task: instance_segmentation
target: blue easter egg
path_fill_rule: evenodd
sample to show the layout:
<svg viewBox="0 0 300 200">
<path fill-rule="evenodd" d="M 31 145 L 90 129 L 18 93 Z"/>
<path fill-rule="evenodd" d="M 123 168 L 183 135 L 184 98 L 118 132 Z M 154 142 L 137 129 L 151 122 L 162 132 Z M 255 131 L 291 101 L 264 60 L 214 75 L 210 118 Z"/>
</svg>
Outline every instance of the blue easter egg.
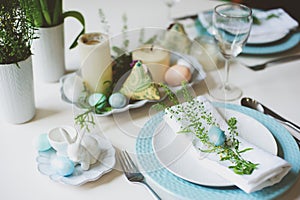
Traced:
<svg viewBox="0 0 300 200">
<path fill-rule="evenodd" d="M 220 127 L 215 126 L 211 126 L 208 132 L 209 141 L 215 145 L 215 146 L 219 146 L 223 145 L 226 139 L 226 137 L 224 131 L 219 128 Z"/>
<path fill-rule="evenodd" d="M 69 176 L 73 173 L 75 168 L 74 164 L 68 157 L 62 156 L 57 156 L 57 157 L 52 159 L 51 164 L 51 165 L 55 171 L 56 171 L 58 175 L 65 176 Z"/>
<path fill-rule="evenodd" d="M 107 99 L 105 95 L 101 93 L 95 93 L 91 95 L 90 94 L 88 101 L 90 106 L 94 106 L 98 108 L 99 109 L 103 108 L 106 104 L 106 99 Z"/>
<path fill-rule="evenodd" d="M 114 108 L 123 108 L 127 103 L 127 98 L 122 93 L 116 92 L 118 93 L 113 93 L 109 98 L 109 104 Z"/>
<path fill-rule="evenodd" d="M 47 134 L 45 133 L 43 134 L 41 134 L 35 138 L 34 144 L 36 149 L 39 151 L 46 151 L 50 149 L 51 147 L 51 146 L 47 137 Z"/>
</svg>

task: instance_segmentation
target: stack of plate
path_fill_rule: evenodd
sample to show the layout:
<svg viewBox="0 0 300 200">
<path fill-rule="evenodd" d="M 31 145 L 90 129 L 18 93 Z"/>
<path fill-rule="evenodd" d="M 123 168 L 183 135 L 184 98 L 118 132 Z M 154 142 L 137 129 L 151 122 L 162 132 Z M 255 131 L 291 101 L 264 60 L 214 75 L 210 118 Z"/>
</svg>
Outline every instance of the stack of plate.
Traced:
<svg viewBox="0 0 300 200">
<path fill-rule="evenodd" d="M 289 189 L 295 182 L 299 174 L 300 164 L 299 148 L 288 131 L 275 120 L 263 114 L 245 107 L 233 104 L 213 103 L 213 105 L 229 117 L 236 116 L 239 121 L 239 131 L 242 137 L 263 149 L 284 158 L 288 162 L 292 165 L 292 169 L 281 182 L 270 187 L 265 188 L 259 191 L 248 194 L 236 187 L 231 183 L 219 176 L 214 172 L 197 162 L 198 156 L 188 139 L 182 134 L 175 134 L 169 126 L 163 121 L 163 112 L 154 115 L 144 126 L 141 130 L 136 142 L 136 152 L 139 163 L 148 178 L 169 192 L 185 199 L 219 199 L 223 198 L 227 199 L 231 198 L 238 199 L 273 199 L 281 195 Z"/>
<path fill-rule="evenodd" d="M 260 11 L 254 10 L 257 15 L 262 14 L 266 16 L 262 23 L 254 23 L 249 37 L 247 42 L 243 49 L 243 54 L 251 54 L 255 55 L 266 54 L 271 54 L 283 52 L 288 50 L 294 47 L 299 43 L 300 39 L 300 34 L 298 26 L 298 22 L 293 19 L 285 12 L 281 9 L 274 9 L 276 10 L 264 11 Z M 199 35 L 211 35 L 212 23 L 211 19 L 212 17 L 212 12 L 211 10 L 199 14 L 197 19 L 195 21 L 196 28 Z M 281 25 L 285 23 L 285 26 Z"/>
</svg>

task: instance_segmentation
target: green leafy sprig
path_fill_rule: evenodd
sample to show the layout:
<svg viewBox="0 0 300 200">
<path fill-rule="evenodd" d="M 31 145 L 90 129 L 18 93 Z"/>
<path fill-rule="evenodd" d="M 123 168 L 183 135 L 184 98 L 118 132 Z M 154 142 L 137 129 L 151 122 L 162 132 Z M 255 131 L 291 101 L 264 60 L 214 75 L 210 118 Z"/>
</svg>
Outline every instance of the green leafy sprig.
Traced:
<svg viewBox="0 0 300 200">
<path fill-rule="evenodd" d="M 91 108 L 89 109 L 83 113 L 76 116 L 75 119 L 75 124 L 79 125 L 81 130 L 82 129 L 86 128 L 85 129 L 89 132 L 90 131 L 90 127 L 91 125 L 94 126 L 95 124 L 93 113 L 92 114 L 93 109 Z"/>
<path fill-rule="evenodd" d="M 233 170 L 235 174 L 244 175 L 249 175 L 257 168 L 258 164 L 255 164 L 250 161 L 244 159 L 241 154 L 253 149 L 251 148 L 247 148 L 240 151 L 239 145 L 240 143 L 236 136 L 238 136 L 237 125 L 237 119 L 233 117 L 227 121 L 229 134 L 226 138 L 224 145 L 217 146 L 209 141 L 208 131 L 202 122 L 204 120 L 208 126 L 214 125 L 220 127 L 213 115 L 205 109 L 204 103 L 192 97 L 189 92 L 185 83 L 183 83 L 182 90 L 178 92 L 182 94 L 187 103 L 179 104 L 179 101 L 174 99 L 177 96 L 165 85 L 161 85 L 166 91 L 166 93 L 171 101 L 176 104 L 164 108 L 171 114 L 169 118 L 175 118 L 175 120 L 182 122 L 181 131 L 177 133 L 192 133 L 205 145 L 205 149 L 198 149 L 201 151 L 207 153 L 217 153 L 220 157 L 220 161 L 229 161 L 233 164 L 229 168 Z M 161 104 L 159 107 L 163 107 Z"/>
<path fill-rule="evenodd" d="M 108 102 L 106 102 L 104 107 L 101 109 L 100 110 L 95 107 L 97 106 L 90 106 L 88 102 L 88 99 L 91 94 L 91 93 L 86 86 L 84 82 L 83 84 L 83 88 L 84 88 L 79 97 L 77 101 L 77 106 L 81 108 L 85 109 L 85 111 L 74 118 L 75 122 L 75 124 L 79 125 L 81 129 L 85 128 L 88 132 L 90 131 L 90 127 L 91 125 L 94 126 L 95 124 L 94 117 L 94 113 L 99 114 L 101 114 L 109 111 L 112 109 L 111 106 L 109 106 Z M 107 88 L 107 94 L 110 94 L 111 92 L 111 86 L 110 86 L 108 87 Z M 111 83 L 112 82 L 108 81 L 103 84 L 109 84 L 111 85 Z"/>
<path fill-rule="evenodd" d="M 99 9 L 98 12 L 100 19 L 101 23 L 105 25 L 104 32 L 104 33 L 109 34 L 110 32 L 110 27 L 107 19 L 106 18 L 106 17 L 102 9 Z"/>
<path fill-rule="evenodd" d="M 268 20 L 274 18 L 279 18 L 279 16 L 275 14 L 272 14 L 268 15 L 265 19 L 261 19 L 254 15 L 253 15 L 252 19 L 253 17 L 253 24 L 258 25 L 260 25 L 262 22 L 262 20 Z"/>
<path fill-rule="evenodd" d="M 86 110 L 82 113 L 78 115 L 74 118 L 75 122 L 75 124 L 79 125 L 81 129 L 85 128 L 88 132 L 90 129 L 90 125 L 95 125 L 93 113 L 92 114 L 93 109 L 88 103 L 88 98 L 90 95 L 90 93 L 85 83 L 83 83 L 83 91 L 81 92 L 79 97 L 77 101 L 77 106 Z"/>
</svg>

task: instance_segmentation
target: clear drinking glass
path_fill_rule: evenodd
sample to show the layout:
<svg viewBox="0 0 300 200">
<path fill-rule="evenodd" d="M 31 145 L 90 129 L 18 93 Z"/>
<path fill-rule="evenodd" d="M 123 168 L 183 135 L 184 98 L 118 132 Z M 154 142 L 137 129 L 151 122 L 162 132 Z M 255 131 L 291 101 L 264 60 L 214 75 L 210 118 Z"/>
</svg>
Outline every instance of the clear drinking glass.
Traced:
<svg viewBox="0 0 300 200">
<path fill-rule="evenodd" d="M 235 57 L 241 53 L 242 49 L 248 38 L 250 31 L 252 23 L 252 10 L 246 6 L 239 4 L 229 3 L 219 5 L 214 8 L 213 17 L 214 36 L 219 49 L 225 59 L 225 80 L 215 88 L 214 88 L 209 91 L 210 95 L 216 99 L 221 100 L 233 100 L 238 99 L 242 95 L 242 91 L 237 87 L 229 83 L 229 60 Z"/>
</svg>

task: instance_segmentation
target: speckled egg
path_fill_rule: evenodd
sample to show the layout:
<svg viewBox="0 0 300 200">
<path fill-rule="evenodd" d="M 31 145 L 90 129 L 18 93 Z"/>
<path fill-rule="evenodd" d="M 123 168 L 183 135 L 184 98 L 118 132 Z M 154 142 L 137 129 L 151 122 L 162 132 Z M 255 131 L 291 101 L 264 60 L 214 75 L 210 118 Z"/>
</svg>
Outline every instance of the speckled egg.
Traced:
<svg viewBox="0 0 300 200">
<path fill-rule="evenodd" d="M 224 131 L 219 128 L 220 127 L 215 126 L 211 126 L 208 132 L 209 141 L 215 145 L 215 146 L 219 146 L 223 145 L 226 139 L 226 137 Z"/>
<path fill-rule="evenodd" d="M 95 93 L 91 95 L 90 94 L 88 101 L 90 106 L 94 106 L 98 109 L 102 109 L 106 104 L 106 101 L 107 99 L 105 95 L 101 93 Z"/>
<path fill-rule="evenodd" d="M 51 146 L 47 137 L 47 134 L 45 133 L 43 134 L 41 134 L 37 136 L 34 140 L 34 144 L 35 148 L 39 151 L 46 151 L 50 149 L 51 147 Z"/>
<path fill-rule="evenodd" d="M 51 160 L 51 165 L 55 171 L 56 171 L 58 175 L 65 176 L 69 176 L 73 173 L 75 168 L 74 164 L 68 157 L 62 156 L 57 156 Z"/>
<path fill-rule="evenodd" d="M 167 70 L 164 77 L 165 82 L 170 86 L 177 86 L 181 85 L 183 81 L 188 82 L 191 80 L 192 75 L 188 67 L 184 66 L 185 65 L 181 65 L 175 64 L 177 65 L 174 65 Z"/>
<path fill-rule="evenodd" d="M 126 96 L 121 93 L 117 92 L 118 93 L 113 93 L 109 98 L 109 104 L 114 108 L 121 108 L 125 107 L 127 103 L 127 99 Z"/>
</svg>

